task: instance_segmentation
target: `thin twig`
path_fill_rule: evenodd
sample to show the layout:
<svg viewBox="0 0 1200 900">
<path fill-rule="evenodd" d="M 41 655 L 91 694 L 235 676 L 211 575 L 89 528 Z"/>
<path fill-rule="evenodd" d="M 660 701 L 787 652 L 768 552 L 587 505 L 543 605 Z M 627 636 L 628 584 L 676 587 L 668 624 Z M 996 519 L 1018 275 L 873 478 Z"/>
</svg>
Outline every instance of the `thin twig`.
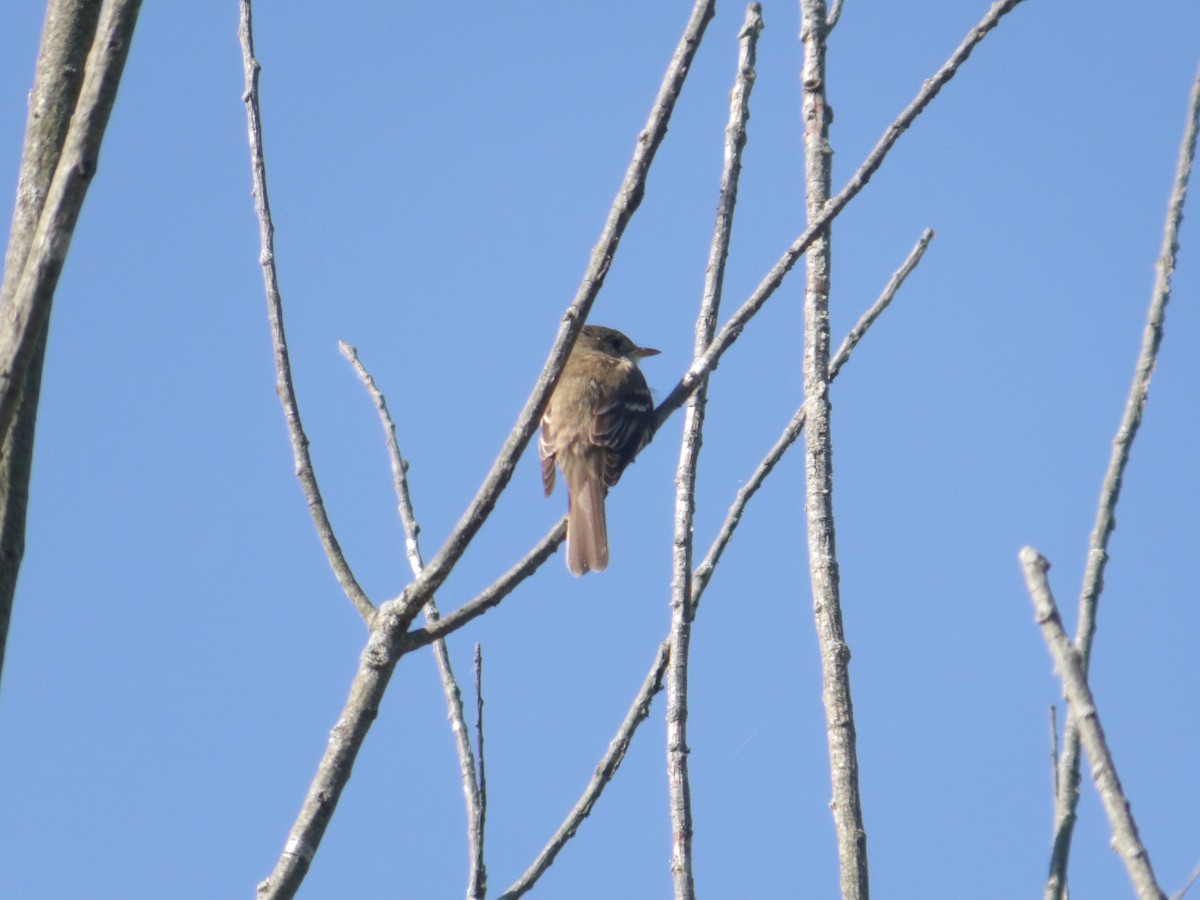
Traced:
<svg viewBox="0 0 1200 900">
<path fill-rule="evenodd" d="M 670 658 L 666 680 L 667 702 L 667 761 L 670 818 L 672 823 L 671 868 L 676 900 L 692 900 L 695 896 L 692 850 L 693 821 L 688 767 L 687 716 L 689 646 L 692 617 L 691 580 L 693 555 L 696 475 L 706 409 L 707 387 L 706 378 L 688 400 L 675 483 L 676 487 L 671 615 Z M 749 100 L 755 79 L 756 40 L 763 27 L 760 4 L 750 3 L 740 32 L 737 71 L 731 97 L 729 120 L 725 132 L 724 163 L 700 310 L 697 318 L 694 351 L 697 356 L 703 353 L 715 334 L 729 248 L 749 111 Z"/>
<path fill-rule="evenodd" d="M 454 674 L 448 650 L 442 638 L 432 642 L 460 766 L 460 774 L 466 805 L 470 866 L 467 897 L 483 897 L 486 885 L 486 872 L 482 867 L 482 831 L 477 828 L 483 817 L 479 807 L 480 794 L 477 783 L 475 759 L 467 729 L 461 691 Z M 400 451 L 395 425 L 388 409 L 386 399 L 361 361 L 355 348 L 344 342 L 338 342 L 341 353 L 352 365 L 374 403 L 384 431 L 400 518 L 405 536 L 406 555 L 414 576 L 419 576 L 423 567 L 419 543 L 420 528 L 412 503 L 407 480 L 408 465 Z M 428 624 L 437 623 L 440 617 L 435 598 L 430 596 L 423 609 Z"/>
<path fill-rule="evenodd" d="M 581 823 L 590 813 L 605 786 L 611 781 L 624 758 L 636 729 L 648 717 L 651 700 L 663 687 L 663 680 L 670 656 L 670 639 L 659 646 L 653 663 L 619 730 L 596 769 L 583 794 L 560 827 L 525 873 L 501 895 L 500 900 L 515 900 L 529 891 L 544 872 L 548 869 L 563 846 L 576 832 Z"/>
<path fill-rule="evenodd" d="M 88 55 L 83 79 L 59 157 L 15 286 L 0 311 L 0 444 L 7 438 L 30 366 L 50 315 L 53 296 L 88 189 L 98 167 L 100 150 L 122 75 L 141 4 L 140 0 L 110 0 L 102 8 Z"/>
<path fill-rule="evenodd" d="M 398 511 L 405 535 L 405 551 L 412 573 L 417 576 L 424 566 L 419 547 L 420 526 L 415 517 L 407 480 L 408 462 L 401 456 L 394 422 L 388 409 L 386 399 L 361 361 L 356 348 L 343 341 L 339 341 L 339 350 L 352 366 L 374 403 L 384 431 L 395 493 L 397 497 Z"/>
<path fill-rule="evenodd" d="M 738 526 L 747 504 L 782 457 L 802 432 L 805 422 L 806 412 L 803 404 L 794 415 L 776 442 L 760 462 L 747 482 L 739 489 L 722 525 L 707 554 L 693 574 L 692 602 L 693 612 L 710 581 L 715 568 Z M 829 381 L 834 380 L 861 339 L 891 302 L 910 273 L 914 270 L 935 235 L 931 229 L 926 229 L 902 265 L 892 276 L 883 292 L 861 317 L 843 341 L 829 366 Z"/>
<path fill-rule="evenodd" d="M 1192 872 L 1186 883 L 1176 892 L 1172 895 L 1171 900 L 1182 900 L 1191 888 L 1200 878 L 1200 865 L 1198 865 Z"/>
<path fill-rule="evenodd" d="M 305 876 L 352 771 L 353 764 L 377 712 L 398 659 L 414 645 L 406 633 L 419 609 L 435 594 L 489 514 L 533 434 L 575 338 L 599 290 L 626 225 L 642 199 L 650 165 L 666 133 L 668 121 L 706 27 L 714 14 L 715 0 L 697 0 L 665 75 L 645 128 L 639 135 L 633 157 L 576 297 L 567 310 L 543 372 L 486 479 L 444 545 L 409 587 L 398 597 L 382 605 L 371 623 L 371 631 L 346 701 L 272 875 L 258 885 L 259 898 L 284 898 L 294 896 Z M 241 0 L 243 43 L 249 83 L 257 83 L 257 63 L 253 60 L 249 0 Z"/>
<path fill-rule="evenodd" d="M 1110 753 L 1080 654 L 1073 647 L 1063 627 L 1047 578 L 1048 561 L 1031 547 L 1023 547 L 1019 555 L 1027 586 L 1034 606 L 1035 620 L 1040 627 L 1062 681 L 1064 694 L 1072 710 L 1071 714 L 1090 762 L 1093 779 L 1109 820 L 1113 836 L 1112 845 L 1124 863 L 1137 895 L 1141 898 L 1165 898 L 1155 878 L 1146 849 L 1141 842 L 1129 802 L 1124 793 Z"/>
<path fill-rule="evenodd" d="M 523 581 L 530 576 L 554 554 L 565 538 L 567 518 L 563 517 L 529 553 L 481 593 L 458 609 L 434 622 L 427 623 L 425 627 L 408 632 L 404 639 L 402 652 L 407 653 L 455 631 L 496 606 Z"/>
<path fill-rule="evenodd" d="M 903 263 L 892 276 L 880 295 L 849 331 L 830 362 L 828 380 L 833 381 L 867 331 L 890 304 L 900 288 L 918 264 L 935 235 L 932 229 L 926 228 Z"/>
<path fill-rule="evenodd" d="M 994 4 L 934 76 L 925 82 L 915 98 L 886 130 L 874 148 L 844 188 L 824 208 L 787 250 L 751 295 L 721 328 L 703 356 L 694 360 L 689 369 L 655 411 L 656 429 L 685 402 L 705 374 L 711 371 L 748 322 L 777 289 L 787 274 L 819 234 L 823 232 L 853 198 L 864 188 L 900 137 L 954 75 L 983 39 L 1022 0 L 1002 0 Z"/>
<path fill-rule="evenodd" d="M 1200 71 L 1192 87 L 1184 137 L 1181 143 L 1175 179 L 1168 206 L 1161 251 L 1156 267 L 1156 276 L 1139 358 L 1121 424 L 1113 442 L 1113 450 L 1103 484 L 1100 503 L 1090 542 L 1088 561 L 1080 604 L 1079 635 L 1074 643 L 1086 670 L 1095 628 L 1095 615 L 1099 595 L 1103 588 L 1103 575 L 1108 558 L 1107 545 L 1115 526 L 1115 511 L 1131 449 L 1143 416 L 1149 385 L 1163 336 L 1165 312 L 1171 293 L 1171 282 L 1179 248 L 1179 232 L 1192 164 L 1195 156 L 1200 115 Z"/>
<path fill-rule="evenodd" d="M 829 305 L 831 254 L 830 230 L 825 228 L 807 250 L 803 376 L 807 424 L 805 430 L 806 507 L 809 563 L 815 624 L 819 641 L 832 789 L 831 807 L 836 831 L 841 875 L 841 896 L 846 900 L 866 900 L 869 896 L 868 860 L 859 786 L 856 735 L 849 672 L 850 651 L 845 636 L 840 603 L 840 582 L 835 540 L 829 386 L 830 350 Z M 824 0 L 801 0 L 804 59 L 802 76 L 806 185 L 806 211 L 810 222 L 819 217 L 829 201 L 832 169 L 829 127 L 832 117 L 826 101 L 826 9 Z"/>
<path fill-rule="evenodd" d="M 478 781 L 476 788 L 475 816 L 470 829 L 470 846 L 472 854 L 471 876 L 468 897 L 481 900 L 486 896 L 487 877 L 484 856 L 484 840 L 487 802 L 483 715 L 484 703 L 482 687 L 482 656 L 481 645 L 477 642 L 475 646 L 474 661 L 474 682 L 476 698 L 476 740 L 478 759 Z"/>
<path fill-rule="evenodd" d="M 242 51 L 245 85 L 243 100 L 246 105 L 255 207 L 260 233 L 260 263 L 263 273 L 276 372 L 276 390 L 281 403 L 292 448 L 296 475 L 302 488 L 320 540 L 330 564 L 343 590 L 368 626 L 373 620 L 377 610 L 358 583 L 343 554 L 325 509 L 308 450 L 309 442 L 303 428 L 291 374 L 288 348 L 284 327 L 282 301 L 275 264 L 274 229 L 268 197 L 258 88 L 261 66 L 254 54 L 251 0 L 241 0 L 238 33 Z"/>
<path fill-rule="evenodd" d="M 832 31 L 840 19 L 843 5 L 843 0 L 834 0 L 826 18 L 826 28 L 827 34 Z"/>
<path fill-rule="evenodd" d="M 1087 563 L 1079 603 L 1078 631 L 1074 642 L 1085 675 L 1089 669 L 1099 598 L 1103 588 L 1109 541 L 1116 524 L 1115 511 L 1133 442 L 1141 423 L 1151 379 L 1163 335 L 1165 312 L 1171 294 L 1171 280 L 1179 247 L 1178 238 L 1200 123 L 1200 70 L 1191 90 L 1187 119 L 1165 223 L 1163 240 L 1139 357 L 1120 426 L 1114 439 L 1110 462 L 1103 481 L 1097 515 L 1090 539 Z M 1079 794 L 1080 772 L 1080 743 L 1073 710 L 1068 709 L 1060 758 L 1053 847 L 1045 895 L 1048 900 L 1059 900 L 1065 890 L 1071 843 Z"/>
</svg>

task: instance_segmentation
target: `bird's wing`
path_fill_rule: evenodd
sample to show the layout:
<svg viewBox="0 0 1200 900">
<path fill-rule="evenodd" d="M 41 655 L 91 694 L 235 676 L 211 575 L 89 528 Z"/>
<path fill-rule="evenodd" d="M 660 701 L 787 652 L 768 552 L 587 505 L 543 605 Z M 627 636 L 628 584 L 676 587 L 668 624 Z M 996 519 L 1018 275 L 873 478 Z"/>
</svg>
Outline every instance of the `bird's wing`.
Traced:
<svg viewBox="0 0 1200 900">
<path fill-rule="evenodd" d="M 644 377 L 636 366 L 630 365 L 616 388 L 598 397 L 591 433 L 592 443 L 605 449 L 603 480 L 610 487 L 616 484 L 624 470 L 649 439 L 649 421 L 654 409 L 652 396 Z"/>
<path fill-rule="evenodd" d="M 539 452 L 541 458 L 542 478 L 545 496 L 549 497 L 554 490 L 556 478 L 553 427 L 548 406 L 542 420 L 542 426 L 538 441 Z"/>
</svg>

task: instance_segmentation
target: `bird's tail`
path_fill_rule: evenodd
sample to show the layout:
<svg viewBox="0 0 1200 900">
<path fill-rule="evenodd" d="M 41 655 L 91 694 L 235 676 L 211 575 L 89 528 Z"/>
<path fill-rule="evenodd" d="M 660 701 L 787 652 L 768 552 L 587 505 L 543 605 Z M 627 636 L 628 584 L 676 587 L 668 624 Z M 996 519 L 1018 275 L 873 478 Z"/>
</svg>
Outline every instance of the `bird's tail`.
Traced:
<svg viewBox="0 0 1200 900">
<path fill-rule="evenodd" d="M 569 502 L 566 560 L 569 569 L 576 577 L 591 571 L 602 571 L 607 567 L 609 560 L 605 506 L 605 488 L 597 466 L 590 465 L 591 460 L 579 460 L 577 464 L 569 467 L 571 471 L 564 472 L 568 484 Z"/>
</svg>

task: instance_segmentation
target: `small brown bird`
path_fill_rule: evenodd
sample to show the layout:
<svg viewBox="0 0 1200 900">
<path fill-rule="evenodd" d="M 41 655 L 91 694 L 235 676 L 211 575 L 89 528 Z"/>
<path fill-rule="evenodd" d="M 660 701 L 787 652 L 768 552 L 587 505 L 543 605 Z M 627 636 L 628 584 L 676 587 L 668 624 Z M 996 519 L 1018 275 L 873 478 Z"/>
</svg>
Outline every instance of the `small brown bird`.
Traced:
<svg viewBox="0 0 1200 900">
<path fill-rule="evenodd" d="M 637 346 L 621 332 L 602 326 L 584 325 L 543 416 L 539 446 L 545 495 L 549 496 L 555 487 L 555 463 L 562 470 L 568 489 L 567 567 L 575 576 L 606 569 L 609 559 L 604 496 L 650 438 L 654 407 L 649 388 L 637 362 L 661 351 Z"/>
</svg>

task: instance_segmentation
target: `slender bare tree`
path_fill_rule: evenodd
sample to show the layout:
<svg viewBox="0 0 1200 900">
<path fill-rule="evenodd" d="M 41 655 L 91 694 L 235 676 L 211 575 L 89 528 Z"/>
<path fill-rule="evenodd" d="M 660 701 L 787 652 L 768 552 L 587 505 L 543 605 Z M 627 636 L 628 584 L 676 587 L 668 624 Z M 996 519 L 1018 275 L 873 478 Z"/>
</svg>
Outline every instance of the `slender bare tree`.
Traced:
<svg viewBox="0 0 1200 900">
<path fill-rule="evenodd" d="M 842 16 L 843 0 L 801 0 L 801 79 L 806 225 L 753 291 L 722 320 L 722 302 L 756 71 L 756 44 L 764 25 L 762 5 L 750 2 L 739 32 L 716 213 L 690 362 L 653 414 L 652 439 L 676 410 L 684 409 L 675 485 L 670 626 L 621 724 L 567 817 L 501 897 L 517 898 L 532 890 L 588 817 L 613 779 L 658 693 L 665 693 L 670 872 L 676 900 L 693 900 L 698 894 L 688 734 L 690 642 L 702 597 L 750 502 L 785 453 L 804 435 L 805 519 L 814 622 L 820 653 L 833 823 L 844 899 L 868 900 L 867 808 L 862 795 L 834 513 L 834 431 L 829 389 L 859 342 L 896 296 L 934 238 L 928 229 L 836 351 L 832 351 L 833 223 L 880 169 L 897 142 L 1019 0 L 996 1 L 890 124 L 844 186 L 834 185 L 832 113 L 827 95 L 829 38 Z M 475 645 L 473 734 L 445 641 L 448 637 L 502 602 L 552 556 L 567 534 L 564 519 L 474 598 L 443 615 L 434 599 L 495 507 L 535 433 L 552 393 L 647 189 L 649 174 L 716 8 L 713 0 L 694 0 L 633 150 L 625 175 L 547 357 L 494 464 L 445 541 L 426 562 L 397 430 L 383 393 L 353 347 L 341 349 L 363 383 L 383 426 L 412 579 L 394 598 L 370 598 L 346 559 L 324 502 L 293 382 L 268 185 L 258 61 L 255 52 L 252 0 L 239 0 L 239 28 L 253 195 L 277 387 L 295 471 L 325 555 L 348 601 L 369 630 L 346 698 L 300 804 L 271 873 L 256 887 L 259 898 L 291 898 L 300 889 L 327 832 L 400 659 L 431 645 L 437 663 L 464 794 L 468 853 L 465 895 L 475 900 L 487 897 L 487 781 L 484 753 L 483 652 Z M 97 159 L 139 12 L 139 0 L 50 0 L 31 100 L 16 205 L 0 295 L 0 665 L 22 554 L 40 383 L 54 290 Z M 1027 547 L 1020 556 L 1038 623 L 1062 678 L 1069 711 L 1057 764 L 1055 830 L 1046 897 L 1065 896 L 1068 858 L 1079 790 L 1081 748 L 1087 752 L 1118 851 L 1140 897 L 1164 897 L 1121 784 L 1088 678 L 1097 607 L 1123 474 L 1142 415 L 1159 345 L 1200 119 L 1200 74 L 1192 92 L 1142 352 L 1102 492 L 1081 600 L 1080 634 L 1069 641 L 1050 588 L 1046 558 Z M 697 564 L 693 529 L 708 389 L 718 363 L 803 258 L 804 347 L 797 353 L 805 397 L 777 440 L 732 498 L 722 528 Z"/>
</svg>

